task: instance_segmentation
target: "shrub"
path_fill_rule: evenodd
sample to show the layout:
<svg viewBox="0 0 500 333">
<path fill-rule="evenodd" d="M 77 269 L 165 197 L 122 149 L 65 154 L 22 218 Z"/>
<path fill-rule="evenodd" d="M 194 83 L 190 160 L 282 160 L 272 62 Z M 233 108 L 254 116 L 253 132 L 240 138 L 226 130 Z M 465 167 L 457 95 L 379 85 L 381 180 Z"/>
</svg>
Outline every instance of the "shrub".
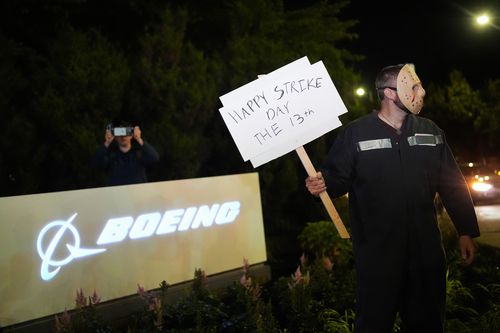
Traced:
<svg viewBox="0 0 500 333">
<path fill-rule="evenodd" d="M 86 332 L 105 333 L 113 331 L 102 319 L 96 312 L 96 305 L 100 303 L 100 298 L 94 290 L 93 296 L 85 297 L 82 289 L 76 290 L 75 306 L 75 310 L 71 311 L 72 312 L 65 311 L 61 314 L 55 316 L 55 321 L 54 332 L 59 333 L 75 333 Z"/>
<path fill-rule="evenodd" d="M 354 324 L 355 274 L 351 242 L 339 237 L 333 224 L 329 221 L 309 222 L 298 237 L 303 253 L 293 274 L 263 283 L 251 274 L 248 261 L 243 259 L 242 276 L 227 287 L 213 290 L 208 287 L 207 278 L 201 269 L 196 269 L 193 280 L 185 295 L 175 302 L 169 301 L 169 285 L 163 280 L 158 290 L 146 291 L 138 285 L 138 293 L 144 301 L 143 311 L 134 315 L 126 328 L 118 331 L 131 333 L 154 332 L 278 332 L 327 332 L 352 333 Z M 448 219 L 444 213 L 439 219 L 448 262 L 448 269 L 446 279 L 447 308 L 445 325 L 447 333 L 500 333 L 500 270 L 498 265 L 500 253 L 497 249 L 482 246 L 475 265 L 463 267 L 457 248 L 457 236 Z M 79 289 L 76 299 L 76 309 L 56 316 L 55 332 L 112 332 L 110 326 L 106 325 L 97 314 L 95 307 L 100 301 L 96 293 L 87 299 Z M 403 332 L 399 315 L 393 328 L 394 333 Z"/>
</svg>

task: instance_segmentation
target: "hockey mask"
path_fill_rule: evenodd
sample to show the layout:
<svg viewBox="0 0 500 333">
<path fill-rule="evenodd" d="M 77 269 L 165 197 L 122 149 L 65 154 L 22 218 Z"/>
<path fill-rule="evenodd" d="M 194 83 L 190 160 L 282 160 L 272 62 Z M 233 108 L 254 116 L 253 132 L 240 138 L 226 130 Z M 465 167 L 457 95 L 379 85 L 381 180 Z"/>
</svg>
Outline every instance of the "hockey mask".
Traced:
<svg viewBox="0 0 500 333">
<path fill-rule="evenodd" d="M 423 88 L 420 80 L 415 72 L 415 68 L 413 64 L 405 64 L 401 69 L 397 77 L 397 91 L 399 98 L 401 102 L 406 108 L 410 112 L 414 114 L 418 114 L 421 110 L 423 106 L 423 102 L 425 94 L 425 90 Z"/>
</svg>

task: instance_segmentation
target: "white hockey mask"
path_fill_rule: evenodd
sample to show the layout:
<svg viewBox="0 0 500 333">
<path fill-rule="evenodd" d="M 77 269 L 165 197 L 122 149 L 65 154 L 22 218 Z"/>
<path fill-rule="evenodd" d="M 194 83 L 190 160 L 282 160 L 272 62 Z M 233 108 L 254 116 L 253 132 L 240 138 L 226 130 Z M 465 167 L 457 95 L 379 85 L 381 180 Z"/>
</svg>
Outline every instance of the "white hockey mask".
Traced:
<svg viewBox="0 0 500 333">
<path fill-rule="evenodd" d="M 425 90 L 422 86 L 421 82 L 416 73 L 415 68 L 413 64 L 405 64 L 401 69 L 397 77 L 397 91 L 399 98 L 401 102 L 406 108 L 410 112 L 414 114 L 418 114 L 421 110 L 423 106 L 423 102 L 425 94 Z"/>
</svg>

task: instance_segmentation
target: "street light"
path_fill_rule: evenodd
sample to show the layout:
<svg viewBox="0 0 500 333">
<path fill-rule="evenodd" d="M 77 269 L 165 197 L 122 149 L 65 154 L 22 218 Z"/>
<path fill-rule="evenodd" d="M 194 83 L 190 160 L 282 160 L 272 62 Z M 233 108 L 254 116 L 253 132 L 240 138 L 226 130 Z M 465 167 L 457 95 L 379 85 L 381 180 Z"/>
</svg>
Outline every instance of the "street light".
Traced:
<svg viewBox="0 0 500 333">
<path fill-rule="evenodd" d="M 358 87 L 355 91 L 356 95 L 360 97 L 364 96 L 366 93 L 365 89 L 362 87 Z"/>
<path fill-rule="evenodd" d="M 496 24 L 495 23 L 495 17 L 490 14 L 490 13 L 485 12 L 474 16 L 474 20 L 477 27 L 482 28 L 490 27 L 495 29 L 500 31 L 500 27 Z"/>
<path fill-rule="evenodd" d="M 485 26 L 489 24 L 490 22 L 490 16 L 486 13 L 485 13 L 478 15 L 475 19 L 476 23 L 480 26 Z"/>
<path fill-rule="evenodd" d="M 458 8 L 458 9 L 470 17 L 473 21 L 475 25 L 479 28 L 491 27 L 497 30 L 500 30 L 500 27 L 496 23 L 497 18 L 494 11 L 490 10 L 485 10 L 480 14 L 477 12 L 475 13 L 468 9 L 458 4 L 454 3 L 452 4 Z"/>
</svg>

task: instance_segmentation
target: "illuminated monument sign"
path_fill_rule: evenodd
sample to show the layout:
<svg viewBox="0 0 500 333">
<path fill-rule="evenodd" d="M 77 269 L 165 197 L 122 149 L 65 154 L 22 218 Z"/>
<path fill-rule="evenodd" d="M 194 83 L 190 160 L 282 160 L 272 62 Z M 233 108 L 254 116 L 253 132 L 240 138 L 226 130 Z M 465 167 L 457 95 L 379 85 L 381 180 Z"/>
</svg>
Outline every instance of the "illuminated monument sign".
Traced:
<svg viewBox="0 0 500 333">
<path fill-rule="evenodd" d="M 185 231 L 190 228 L 197 229 L 201 224 L 205 227 L 210 227 L 213 223 L 224 224 L 234 222 L 240 211 L 240 201 L 234 201 L 221 204 L 214 204 L 210 209 L 206 205 L 199 208 L 195 207 L 166 211 L 163 216 L 158 212 L 142 214 L 135 221 L 131 216 L 109 219 L 97 241 L 97 245 L 109 244 L 124 241 L 128 234 L 130 239 L 138 239 L 152 236 L 156 230 L 157 235 L 175 232 L 176 230 Z M 42 262 L 40 275 L 43 280 L 50 280 L 58 273 L 61 267 L 69 263 L 74 259 L 81 257 L 93 255 L 106 251 L 106 248 L 80 248 L 80 236 L 78 231 L 71 223 L 78 214 L 74 213 L 67 221 L 53 221 L 46 225 L 39 234 L 37 240 L 37 250 Z M 54 260 L 52 256 L 57 247 L 61 245 L 61 238 L 68 230 L 74 238 L 73 245 L 66 243 L 68 254 L 64 260 Z M 44 239 L 48 232 L 55 227 L 56 232 L 47 244 L 44 251 Z M 49 266 L 55 267 L 54 271 L 49 271 Z"/>
<path fill-rule="evenodd" d="M 3 222 L 0 226 L 0 296 L 11 301 L 0 304 L 0 328 L 74 308 L 75 291 L 81 287 L 88 295 L 95 290 L 104 301 L 135 294 L 138 283 L 149 289 L 156 288 L 163 279 L 171 285 L 192 279 L 196 268 L 202 268 L 208 275 L 240 268 L 244 257 L 252 264 L 266 261 L 265 243 L 257 173 L 174 181 L 12 197 L 0 198 L 0 216 Z"/>
</svg>

